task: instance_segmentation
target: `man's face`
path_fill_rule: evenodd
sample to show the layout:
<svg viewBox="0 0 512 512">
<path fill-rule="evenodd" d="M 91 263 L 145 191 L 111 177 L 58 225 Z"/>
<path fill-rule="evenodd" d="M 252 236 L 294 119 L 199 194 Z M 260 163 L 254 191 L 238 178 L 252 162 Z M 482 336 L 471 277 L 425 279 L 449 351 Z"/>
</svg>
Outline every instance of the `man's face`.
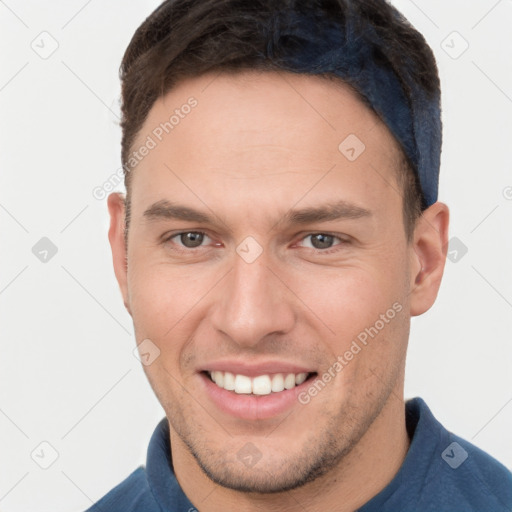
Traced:
<svg viewBox="0 0 512 512">
<path fill-rule="evenodd" d="M 269 492 L 292 488 L 316 477 L 333 467 L 376 427 L 376 418 L 402 398 L 403 370 L 411 310 L 411 264 L 414 252 L 406 242 L 402 214 L 402 200 L 396 179 L 397 145 L 388 130 L 349 88 L 315 77 L 287 73 L 243 73 L 237 76 L 209 75 L 184 81 L 154 105 L 132 149 L 136 150 L 151 138 L 156 144 L 133 170 L 126 281 L 121 285 L 127 306 L 133 318 L 137 344 L 148 338 L 161 352 L 144 370 L 170 422 L 172 445 L 186 447 L 191 457 L 214 481 L 234 489 Z M 168 134 L 157 128 L 174 114 L 180 108 L 179 120 Z M 211 372 L 229 388 L 235 378 L 236 391 L 223 389 L 211 380 Z M 181 109 L 192 96 L 198 103 L 192 108 Z M 204 218 L 190 219 L 190 209 L 200 213 Z"/>
</svg>

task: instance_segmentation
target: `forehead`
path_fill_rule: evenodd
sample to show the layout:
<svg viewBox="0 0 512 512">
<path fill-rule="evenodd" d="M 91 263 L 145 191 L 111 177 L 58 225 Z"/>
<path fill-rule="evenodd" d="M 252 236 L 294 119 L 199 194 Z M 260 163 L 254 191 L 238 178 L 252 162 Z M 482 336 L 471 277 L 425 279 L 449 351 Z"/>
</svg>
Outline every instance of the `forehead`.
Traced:
<svg viewBox="0 0 512 512">
<path fill-rule="evenodd" d="M 139 214 L 150 204 L 159 200 L 187 196 L 196 203 L 200 197 L 241 207 L 252 201 L 266 211 L 277 201 L 297 201 L 309 190 L 302 200 L 306 204 L 325 194 L 339 190 L 339 198 L 364 207 L 381 202 L 383 193 L 399 196 L 395 179 L 398 145 L 388 129 L 348 85 L 321 77 L 280 72 L 250 72 L 231 74 L 209 74 L 185 80 L 155 102 L 132 148 L 139 156 L 132 178 L 132 197 L 135 203 L 140 202 Z"/>
</svg>

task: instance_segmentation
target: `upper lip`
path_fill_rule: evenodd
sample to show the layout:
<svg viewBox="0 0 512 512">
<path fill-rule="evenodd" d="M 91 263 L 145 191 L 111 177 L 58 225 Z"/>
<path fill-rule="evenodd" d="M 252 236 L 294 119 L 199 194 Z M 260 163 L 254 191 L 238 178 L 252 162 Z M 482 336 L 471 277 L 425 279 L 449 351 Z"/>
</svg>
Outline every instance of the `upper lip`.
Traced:
<svg viewBox="0 0 512 512">
<path fill-rule="evenodd" d="M 315 371 L 303 365 L 282 361 L 265 361 L 257 364 L 253 364 L 243 361 L 225 360 L 223 361 L 217 361 L 206 364 L 201 367 L 199 371 L 221 371 L 244 375 L 249 377 L 253 377 L 266 374 L 274 374 L 279 373 L 288 374 L 311 373 Z"/>
</svg>

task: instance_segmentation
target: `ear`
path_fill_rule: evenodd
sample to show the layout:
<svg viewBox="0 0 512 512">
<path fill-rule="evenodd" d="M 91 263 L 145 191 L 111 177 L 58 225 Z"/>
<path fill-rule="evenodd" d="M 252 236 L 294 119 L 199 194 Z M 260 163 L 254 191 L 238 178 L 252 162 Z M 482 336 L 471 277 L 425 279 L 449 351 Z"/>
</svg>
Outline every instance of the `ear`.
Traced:
<svg viewBox="0 0 512 512">
<path fill-rule="evenodd" d="M 446 258 L 448 240 L 449 208 L 443 203 L 437 202 L 426 209 L 416 224 L 412 245 L 411 284 L 411 316 L 417 316 L 423 314 L 432 306 L 436 299 L 443 275 Z"/>
<path fill-rule="evenodd" d="M 109 195 L 107 203 L 110 216 L 110 226 L 108 236 L 112 252 L 114 271 L 122 294 L 125 307 L 131 315 L 127 282 L 127 255 L 125 243 L 125 235 L 124 233 L 126 208 L 124 195 L 116 192 Z"/>
</svg>

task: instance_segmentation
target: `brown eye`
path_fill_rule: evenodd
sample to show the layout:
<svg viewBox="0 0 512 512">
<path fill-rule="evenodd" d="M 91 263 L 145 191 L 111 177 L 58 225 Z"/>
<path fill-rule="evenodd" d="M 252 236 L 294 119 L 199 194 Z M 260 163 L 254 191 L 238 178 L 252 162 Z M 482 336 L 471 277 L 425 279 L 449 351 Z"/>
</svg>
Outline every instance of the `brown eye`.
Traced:
<svg viewBox="0 0 512 512">
<path fill-rule="evenodd" d="M 204 239 L 204 234 L 199 232 L 187 232 L 179 234 L 181 243 L 186 247 L 191 248 L 200 247 Z"/>
<path fill-rule="evenodd" d="M 191 249 L 197 248 L 202 246 L 204 241 L 209 238 L 205 233 L 192 231 L 193 232 L 181 232 L 167 238 L 167 242 L 171 242 L 179 247 Z"/>
<path fill-rule="evenodd" d="M 334 251 L 341 249 L 343 245 L 348 244 L 349 241 L 338 236 L 325 233 L 311 233 L 301 239 L 299 243 L 302 247 L 317 250 L 319 254 L 323 253 L 328 254 Z"/>
<path fill-rule="evenodd" d="M 319 249 L 324 249 L 331 248 L 333 241 L 335 237 L 331 235 L 319 233 L 319 234 L 308 235 L 311 239 L 311 243 L 314 248 Z"/>
</svg>

